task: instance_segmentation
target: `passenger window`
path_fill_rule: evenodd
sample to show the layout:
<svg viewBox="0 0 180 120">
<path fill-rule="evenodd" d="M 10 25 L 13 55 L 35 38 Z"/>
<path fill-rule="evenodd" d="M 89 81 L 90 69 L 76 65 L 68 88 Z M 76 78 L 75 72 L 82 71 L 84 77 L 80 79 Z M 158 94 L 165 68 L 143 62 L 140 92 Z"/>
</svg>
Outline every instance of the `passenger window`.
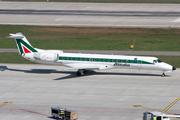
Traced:
<svg viewBox="0 0 180 120">
<path fill-rule="evenodd" d="M 133 60 L 131 60 L 131 63 L 133 63 Z"/>
<path fill-rule="evenodd" d="M 102 60 L 105 62 L 106 60 L 107 59 Z"/>
</svg>

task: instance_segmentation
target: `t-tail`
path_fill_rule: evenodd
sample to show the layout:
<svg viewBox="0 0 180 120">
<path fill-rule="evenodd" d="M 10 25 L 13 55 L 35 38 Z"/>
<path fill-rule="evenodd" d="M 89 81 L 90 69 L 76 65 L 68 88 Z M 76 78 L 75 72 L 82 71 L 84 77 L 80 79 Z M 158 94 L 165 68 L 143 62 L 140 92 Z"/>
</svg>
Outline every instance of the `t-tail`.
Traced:
<svg viewBox="0 0 180 120">
<path fill-rule="evenodd" d="M 31 53 L 38 52 L 29 42 L 26 38 L 22 33 L 17 33 L 15 34 L 10 34 L 9 38 L 14 38 L 16 42 L 19 52 L 21 55 L 28 53 Z"/>
<path fill-rule="evenodd" d="M 44 64 L 52 64 L 56 63 L 59 59 L 59 54 L 63 53 L 63 51 L 57 50 L 46 50 L 35 48 L 33 47 L 22 33 L 17 33 L 15 34 L 10 34 L 9 38 L 14 38 L 16 42 L 20 55 L 26 59 L 27 59 L 34 62 Z"/>
</svg>

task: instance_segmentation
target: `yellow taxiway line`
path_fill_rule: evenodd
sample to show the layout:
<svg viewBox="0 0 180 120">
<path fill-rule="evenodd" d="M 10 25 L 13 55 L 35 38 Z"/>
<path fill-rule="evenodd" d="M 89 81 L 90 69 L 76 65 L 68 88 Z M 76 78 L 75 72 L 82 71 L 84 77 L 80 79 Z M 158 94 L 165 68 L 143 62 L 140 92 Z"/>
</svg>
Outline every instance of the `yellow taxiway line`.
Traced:
<svg viewBox="0 0 180 120">
<path fill-rule="evenodd" d="M 161 110 L 159 110 L 151 108 L 146 107 L 143 105 L 129 105 L 132 107 L 140 107 L 146 109 L 153 110 L 151 111 L 155 111 L 164 112 Z M 174 116 L 174 113 L 166 112 L 163 113 L 173 114 Z"/>
<path fill-rule="evenodd" d="M 178 98 L 167 107 L 162 111 L 165 112 L 177 102 L 180 100 L 180 97 Z"/>
<path fill-rule="evenodd" d="M 0 105 L 0 107 L 2 107 L 9 103 L 10 104 L 16 103 L 14 102 L 7 102 L 5 101 L 0 103 L 4 103 Z"/>
</svg>

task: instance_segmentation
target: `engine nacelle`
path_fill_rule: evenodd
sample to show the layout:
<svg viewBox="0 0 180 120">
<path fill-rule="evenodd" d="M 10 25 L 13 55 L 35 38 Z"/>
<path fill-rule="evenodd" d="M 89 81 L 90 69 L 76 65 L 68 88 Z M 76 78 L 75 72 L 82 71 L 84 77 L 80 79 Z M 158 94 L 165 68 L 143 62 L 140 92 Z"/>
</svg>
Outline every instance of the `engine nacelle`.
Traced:
<svg viewBox="0 0 180 120">
<path fill-rule="evenodd" d="M 33 57 L 36 59 L 40 60 L 53 62 L 58 61 L 59 57 L 60 56 L 56 53 L 34 53 Z"/>
</svg>

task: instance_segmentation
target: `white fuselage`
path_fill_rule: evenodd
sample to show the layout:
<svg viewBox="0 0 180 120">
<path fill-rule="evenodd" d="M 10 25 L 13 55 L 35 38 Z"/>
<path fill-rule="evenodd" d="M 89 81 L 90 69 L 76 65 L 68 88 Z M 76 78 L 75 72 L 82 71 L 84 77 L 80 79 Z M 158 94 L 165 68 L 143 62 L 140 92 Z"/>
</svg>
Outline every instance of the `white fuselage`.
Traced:
<svg viewBox="0 0 180 120">
<path fill-rule="evenodd" d="M 62 65 L 67 66 L 72 68 L 78 66 L 79 68 L 83 67 L 88 66 L 87 69 L 90 67 L 92 68 L 96 68 L 100 70 L 103 69 L 115 68 L 128 69 L 136 69 L 155 70 L 159 70 L 165 72 L 171 72 L 172 70 L 172 66 L 166 63 L 159 61 L 158 58 L 154 57 L 149 57 L 133 56 L 115 55 L 105 55 L 93 54 L 67 53 L 57 53 L 57 59 L 52 58 L 47 56 L 44 57 L 43 55 L 38 59 L 35 58 L 34 53 L 29 53 L 27 54 L 23 54 L 22 56 L 27 59 L 37 63 L 55 65 Z"/>
<path fill-rule="evenodd" d="M 78 70 L 77 73 L 78 77 L 80 75 L 84 75 L 85 72 L 89 70 L 97 70 L 114 68 L 127 69 L 137 69 L 154 70 L 158 70 L 163 71 L 162 77 L 163 76 L 165 76 L 164 72 L 170 72 L 176 69 L 176 68 L 170 65 L 159 60 L 158 58 L 154 57 L 147 57 L 133 56 L 113 55 L 90 54 L 86 54 L 68 53 L 63 53 L 63 51 L 59 50 L 44 50 L 36 48 L 33 47 L 22 33 L 17 33 L 15 34 L 10 34 L 9 38 L 14 38 L 16 42 L 19 52 L 22 56 L 23 57 L 29 60 L 37 63 L 55 65 L 62 65 L 67 66 L 69 70 L 71 69 Z"/>
</svg>

